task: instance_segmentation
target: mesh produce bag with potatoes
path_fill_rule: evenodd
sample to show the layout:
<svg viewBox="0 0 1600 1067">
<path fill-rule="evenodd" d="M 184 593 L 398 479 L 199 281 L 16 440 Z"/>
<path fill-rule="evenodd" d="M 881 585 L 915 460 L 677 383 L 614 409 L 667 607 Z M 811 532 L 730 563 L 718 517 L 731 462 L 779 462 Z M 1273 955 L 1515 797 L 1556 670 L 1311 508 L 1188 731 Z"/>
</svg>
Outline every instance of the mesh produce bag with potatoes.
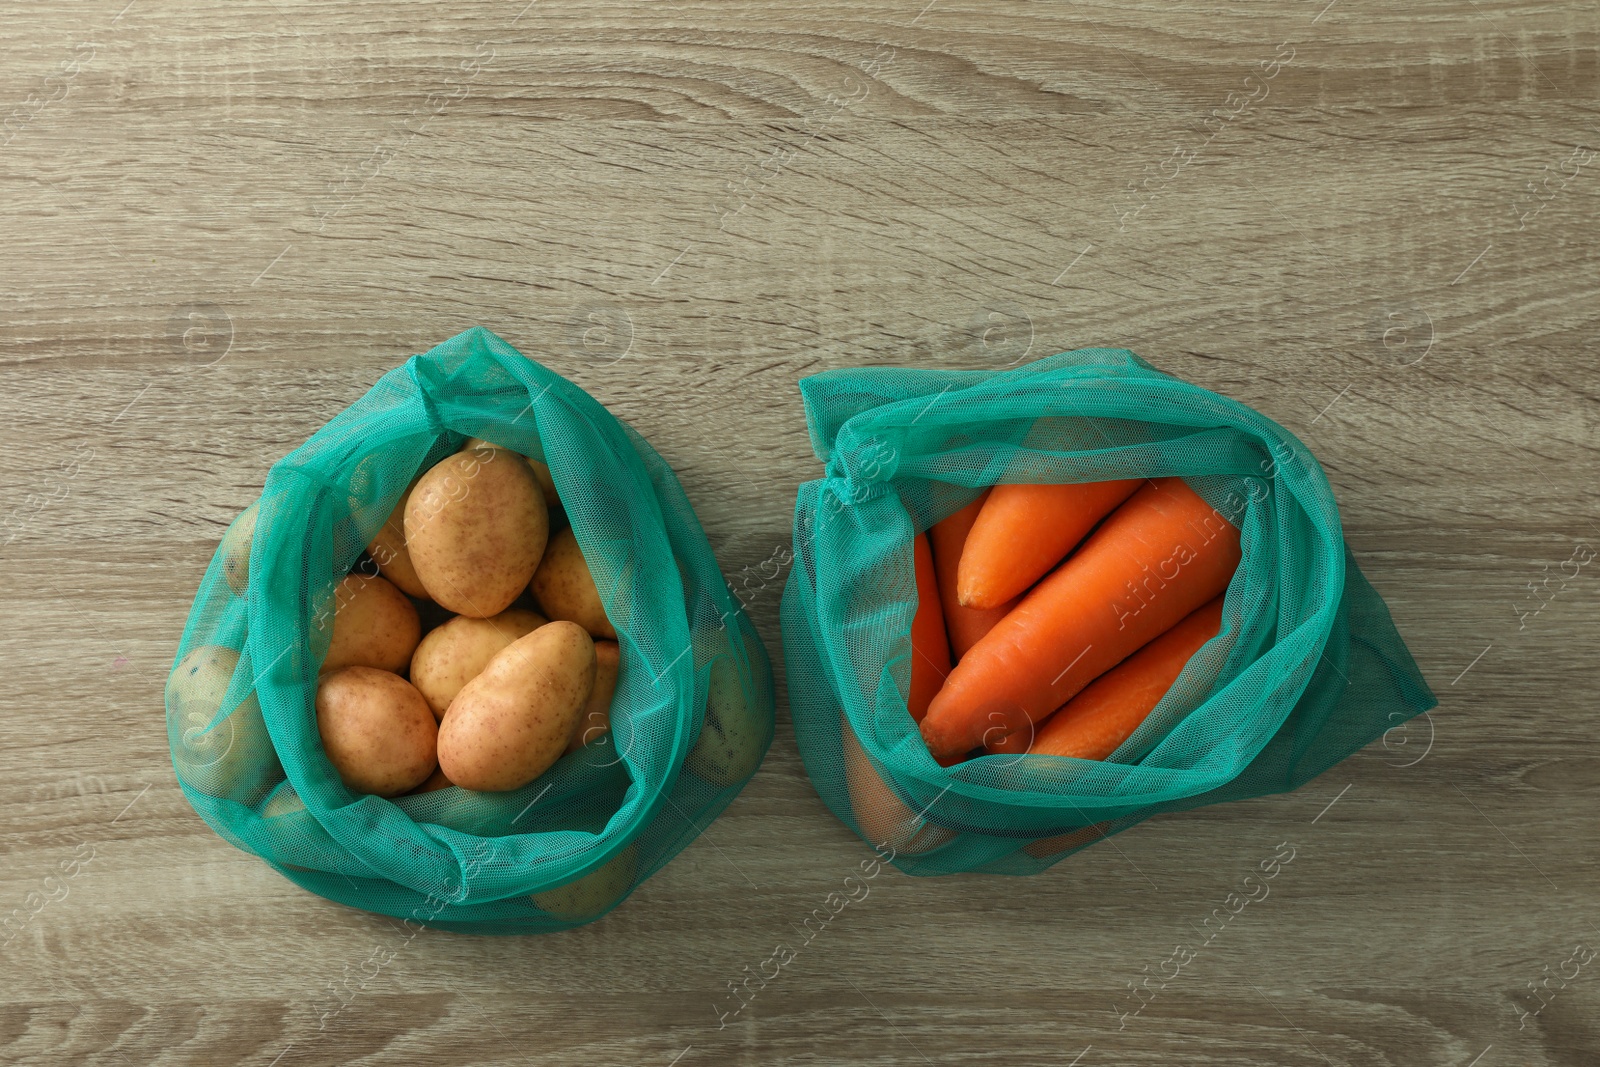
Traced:
<svg viewBox="0 0 1600 1067">
<path fill-rule="evenodd" d="M 348 905 L 444 928 L 494 934 L 567 929 L 601 916 L 699 834 L 754 774 L 772 737 L 774 706 L 770 668 L 758 637 L 734 599 L 675 475 L 648 444 L 579 388 L 483 329 L 472 329 L 399 367 L 270 470 L 261 498 L 232 523 L 200 585 L 165 693 L 173 766 L 190 804 L 221 835 L 311 891 Z M 444 554 L 427 546 L 468 504 L 493 527 L 520 522 L 512 539 L 482 528 L 445 531 L 456 547 Z M 490 745 L 448 744 L 471 713 L 491 721 Z M 529 702 L 568 717 L 515 720 Z M 507 758 L 502 750 L 543 752 L 534 762 Z M 373 703 L 400 720 L 362 718 Z M 608 676 L 616 685 L 609 706 L 597 697 Z M 494 733 L 508 713 L 521 733 Z M 445 771 L 475 788 L 448 784 Z"/>
<path fill-rule="evenodd" d="M 1006 372 L 871 369 L 831 371 L 800 382 L 813 444 L 827 475 L 799 489 L 794 530 L 794 561 L 781 606 L 786 669 L 798 743 L 811 779 L 828 808 L 871 844 L 893 848 L 895 866 L 917 876 L 969 871 L 1027 875 L 1156 813 L 1291 790 L 1436 703 L 1379 598 L 1345 548 L 1338 511 L 1323 471 L 1304 445 L 1277 424 L 1244 405 L 1163 374 L 1124 350 L 1092 349 L 1061 354 Z M 920 569 L 926 531 L 972 505 L 989 486 L 1118 483 L 1128 485 L 1129 509 L 1187 497 L 1229 535 L 1233 557 L 1205 599 L 1227 592 L 1170 628 L 1174 640 L 1199 632 L 1194 651 L 1145 717 L 1101 757 L 1039 754 L 1032 734 L 962 735 L 934 753 L 948 719 L 922 694 L 912 664 Z M 1107 635 L 1167 593 L 1161 577 L 1147 573 L 1122 607 L 1099 603 Z M 971 646 L 990 665 L 1014 654 L 1016 634 L 1043 610 L 1032 597 L 1074 563 L 1071 556 L 1024 598 L 1031 620 L 994 631 L 1005 639 Z M 1094 645 L 1038 643 L 1045 692 Z M 945 650 L 931 677 L 939 697 L 975 675 Z M 1045 720 L 1043 713 L 992 712 L 1008 731 Z M 1165 575 L 1176 590 L 1186 548 Z M 1070 626 L 1076 603 L 1056 604 Z M 991 698 L 980 692 L 969 703 L 981 711 Z"/>
</svg>

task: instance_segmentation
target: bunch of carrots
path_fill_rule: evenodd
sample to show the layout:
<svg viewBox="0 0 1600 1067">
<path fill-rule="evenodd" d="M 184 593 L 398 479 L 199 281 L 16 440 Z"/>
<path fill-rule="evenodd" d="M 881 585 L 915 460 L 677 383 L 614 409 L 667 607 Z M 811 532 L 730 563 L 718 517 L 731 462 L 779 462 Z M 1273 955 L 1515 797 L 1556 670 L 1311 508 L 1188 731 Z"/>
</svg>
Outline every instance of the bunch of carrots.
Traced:
<svg viewBox="0 0 1600 1067">
<path fill-rule="evenodd" d="M 913 658 L 908 706 L 934 759 L 947 766 L 982 753 L 1033 753 L 1105 760 L 1132 734 L 1177 679 L 1188 659 L 1220 631 L 1223 594 L 1241 558 L 1239 532 L 1178 477 L 1059 485 L 1017 484 L 997 485 L 914 541 L 918 602 L 912 628 Z"/>
<path fill-rule="evenodd" d="M 1178 477 L 1064 485 L 996 485 L 913 541 L 918 601 L 911 634 L 913 652 L 908 707 L 932 756 L 945 767 L 985 753 L 1034 753 L 1104 761 L 1132 735 L 1178 678 L 1189 659 L 1220 630 L 1223 596 L 1241 558 L 1239 532 Z M 880 778 L 846 719 L 842 718 L 842 754 L 852 809 L 863 835 L 907 853 L 927 852 L 955 835 L 912 809 Z"/>
</svg>

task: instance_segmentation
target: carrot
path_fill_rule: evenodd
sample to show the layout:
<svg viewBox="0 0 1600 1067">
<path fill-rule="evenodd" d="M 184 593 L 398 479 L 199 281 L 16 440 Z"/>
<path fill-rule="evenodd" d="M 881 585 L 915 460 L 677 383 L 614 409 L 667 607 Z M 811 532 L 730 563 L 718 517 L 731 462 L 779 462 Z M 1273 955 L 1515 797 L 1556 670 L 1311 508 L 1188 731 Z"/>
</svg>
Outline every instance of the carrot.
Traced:
<svg viewBox="0 0 1600 1067">
<path fill-rule="evenodd" d="M 1104 761 L 1133 733 L 1166 694 L 1194 654 L 1220 632 L 1223 597 L 1216 597 L 1087 686 L 1035 730 L 1025 728 L 989 744 L 989 752 L 1023 752 Z"/>
<path fill-rule="evenodd" d="M 1071 484 L 1009 484 L 995 486 L 970 532 L 959 564 L 958 597 L 961 604 L 974 608 L 994 608 L 1018 596 L 1058 564 L 1099 521 L 1130 496 L 1143 482 L 1139 479 Z"/>
<path fill-rule="evenodd" d="M 1023 852 L 1038 858 L 1047 858 L 1075 847 L 1091 843 L 1106 836 L 1105 830 L 1109 825 L 1108 821 L 1088 826 L 1063 834 L 1048 838 L 1036 839 L 1024 847 Z"/>
<path fill-rule="evenodd" d="M 847 718 L 841 715 L 841 749 L 851 809 L 861 834 L 871 843 L 880 846 L 887 845 L 897 852 L 911 854 L 927 851 L 950 840 L 955 835 L 949 829 L 931 824 L 906 804 L 883 780 L 866 755 Z"/>
<path fill-rule="evenodd" d="M 1239 533 L 1179 478 L 1162 478 L 1144 486 L 1107 519 L 1074 556 L 1043 580 L 953 668 L 921 723 L 921 733 L 934 757 L 953 757 L 983 742 L 1040 721 L 1099 676 L 1225 589 L 1240 559 Z"/>
<path fill-rule="evenodd" d="M 951 670 L 950 656 L 931 549 L 926 537 L 919 533 L 914 538 L 913 552 L 918 603 L 911 627 L 912 657 L 908 707 L 913 719 L 919 723 L 926 714 L 929 704 Z"/>
<path fill-rule="evenodd" d="M 957 595 L 957 573 L 969 532 L 990 493 L 987 489 L 970 504 L 931 527 L 929 531 L 942 609 L 952 653 L 957 661 L 962 656 L 1015 606 L 1015 598 L 996 608 L 981 609 L 962 606 Z"/>
</svg>

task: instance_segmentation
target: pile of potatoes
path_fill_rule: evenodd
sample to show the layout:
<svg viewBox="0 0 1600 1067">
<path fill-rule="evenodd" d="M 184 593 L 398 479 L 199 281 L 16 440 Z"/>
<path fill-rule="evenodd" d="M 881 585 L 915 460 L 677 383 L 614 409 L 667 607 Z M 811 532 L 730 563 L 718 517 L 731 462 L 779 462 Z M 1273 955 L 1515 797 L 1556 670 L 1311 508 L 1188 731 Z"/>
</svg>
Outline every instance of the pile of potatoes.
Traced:
<svg viewBox="0 0 1600 1067">
<path fill-rule="evenodd" d="M 611 704 L 620 671 L 617 637 L 544 464 L 476 438 L 419 476 L 405 492 L 355 572 L 341 579 L 312 625 L 329 641 L 314 695 L 318 732 L 328 758 L 350 790 L 387 797 L 422 794 L 450 786 L 489 792 L 513 790 L 534 780 L 564 755 L 609 740 Z M 175 665 L 165 691 L 174 764 L 183 783 L 194 792 L 256 806 L 264 819 L 293 818 L 307 809 L 284 775 L 240 650 L 224 644 L 198 643 Z M 755 772 L 770 732 L 770 718 L 743 677 L 725 628 L 693 634 L 696 661 L 711 663 L 703 722 L 684 769 L 714 788 L 735 787 Z M 534 905 L 559 919 L 586 922 L 624 896 L 638 874 L 639 848 L 632 842 L 602 865 L 571 882 L 531 894 Z M 231 525 L 219 548 L 220 573 L 233 597 L 246 596 L 261 505 L 253 504 Z M 239 635 L 212 630 L 207 636 L 236 643 Z M 241 690 L 243 695 L 228 715 L 218 715 Z"/>
<path fill-rule="evenodd" d="M 560 504 L 547 465 L 476 438 L 416 478 L 367 550 L 379 573 L 353 573 L 339 582 L 330 608 L 313 625 L 333 628 L 314 699 L 319 733 L 328 758 L 352 791 L 388 797 L 455 786 L 488 793 L 515 790 L 539 777 L 563 755 L 606 738 L 620 661 L 616 635 L 570 526 L 550 534 Z M 423 611 L 451 616 L 425 634 L 412 597 L 425 601 Z"/>
</svg>

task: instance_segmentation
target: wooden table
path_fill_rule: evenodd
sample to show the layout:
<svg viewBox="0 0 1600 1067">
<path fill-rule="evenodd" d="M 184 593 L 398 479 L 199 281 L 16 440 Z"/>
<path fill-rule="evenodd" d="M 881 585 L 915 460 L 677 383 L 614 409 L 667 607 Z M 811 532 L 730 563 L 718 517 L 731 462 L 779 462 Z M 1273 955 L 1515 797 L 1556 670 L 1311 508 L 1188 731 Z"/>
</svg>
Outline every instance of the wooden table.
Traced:
<svg viewBox="0 0 1600 1067">
<path fill-rule="evenodd" d="M 439 4 L 89 1 L 7 5 L 0 99 L 0 330 L 4 744 L 0 748 L 0 908 L 17 930 L 0 951 L 0 1062 L 51 1064 L 1001 1064 L 1586 1065 L 1600 1057 L 1600 884 L 1595 569 L 1560 566 L 1597 542 L 1596 453 L 1600 14 L 1593 4 L 1455 0 L 1400 7 L 1347 0 L 1242 5 L 1051 3 L 470 0 Z M 318 1000 L 400 934 L 395 923 L 311 897 L 214 835 L 184 802 L 167 757 L 160 691 L 197 582 L 226 522 L 255 497 L 268 467 L 405 358 L 480 323 L 591 390 L 674 464 L 730 577 L 787 545 L 796 484 L 816 476 L 795 382 L 825 368 L 865 365 L 1000 367 L 1090 343 L 1129 346 L 1161 368 L 1259 407 L 1315 449 L 1336 488 L 1349 540 L 1441 699 L 1436 712 L 1293 794 L 1154 819 L 1033 879 L 883 877 L 724 1029 L 713 1010 L 867 852 L 818 802 L 798 758 L 785 703 L 766 765 L 719 822 L 602 923 L 542 939 L 419 935 L 325 1028 Z M 1271 890 L 1133 1018 L 1130 992 L 1282 840 L 1299 850 Z M 753 615 L 782 672 L 776 582 L 753 598 Z"/>
</svg>

